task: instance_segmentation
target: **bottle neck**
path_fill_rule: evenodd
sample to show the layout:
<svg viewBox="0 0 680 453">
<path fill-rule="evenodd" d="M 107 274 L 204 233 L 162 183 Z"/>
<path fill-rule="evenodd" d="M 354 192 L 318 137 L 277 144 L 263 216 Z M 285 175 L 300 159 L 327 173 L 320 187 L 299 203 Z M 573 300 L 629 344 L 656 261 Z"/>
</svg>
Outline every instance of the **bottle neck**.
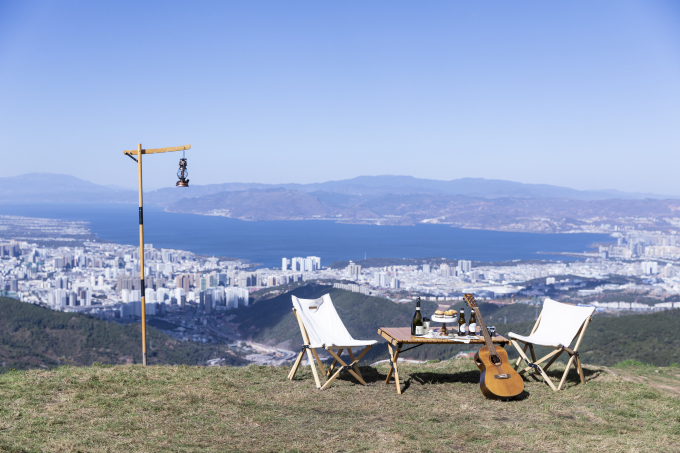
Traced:
<svg viewBox="0 0 680 453">
<path fill-rule="evenodd" d="M 417 306 L 416 309 L 416 311 L 420 311 L 420 306 Z"/>
</svg>

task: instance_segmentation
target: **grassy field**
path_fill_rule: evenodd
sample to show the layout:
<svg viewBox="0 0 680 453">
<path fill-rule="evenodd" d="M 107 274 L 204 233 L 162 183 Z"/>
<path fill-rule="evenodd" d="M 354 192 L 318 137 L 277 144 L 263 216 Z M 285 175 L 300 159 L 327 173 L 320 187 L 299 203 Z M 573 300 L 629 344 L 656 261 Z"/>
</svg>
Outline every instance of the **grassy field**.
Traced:
<svg viewBox="0 0 680 453">
<path fill-rule="evenodd" d="M 526 381 L 526 392 L 518 401 L 504 402 L 485 400 L 478 389 L 479 373 L 470 359 L 400 366 L 405 392 L 399 397 L 393 385 L 384 385 L 387 367 L 361 367 L 369 386 L 364 388 L 348 378 L 340 378 L 326 391 L 315 390 L 309 367 L 303 368 L 294 382 L 286 380 L 287 368 L 249 366 L 245 367 L 137 366 L 62 367 L 51 371 L 36 370 L 12 372 L 0 376 L 0 451 L 25 452 L 39 451 L 60 452 L 195 452 L 352 452 L 365 451 L 388 452 L 585 452 L 677 452 L 680 448 L 680 368 L 659 368 L 631 365 L 616 368 L 586 367 L 588 384 L 580 385 L 574 372 L 563 391 L 555 394 L 546 385 L 530 377 Z"/>
</svg>

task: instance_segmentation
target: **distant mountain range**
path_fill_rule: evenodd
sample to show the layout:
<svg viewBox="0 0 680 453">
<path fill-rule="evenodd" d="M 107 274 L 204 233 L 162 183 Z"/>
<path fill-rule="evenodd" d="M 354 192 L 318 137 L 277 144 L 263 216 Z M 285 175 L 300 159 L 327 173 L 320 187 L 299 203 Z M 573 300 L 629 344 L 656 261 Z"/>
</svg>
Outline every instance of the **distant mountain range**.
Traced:
<svg viewBox="0 0 680 453">
<path fill-rule="evenodd" d="M 422 179 L 409 176 L 362 176 L 345 180 L 306 184 L 225 183 L 221 184 L 197 185 L 182 189 L 166 188 L 145 193 L 145 199 L 151 203 L 166 205 L 180 198 L 193 198 L 225 192 L 271 189 L 285 189 L 301 193 L 325 192 L 359 196 L 382 195 L 443 194 L 485 198 L 565 198 L 584 201 L 614 199 L 680 199 L 680 196 L 610 190 L 580 190 L 544 184 L 529 184 L 500 180 L 477 178 L 462 178 L 449 181 Z M 13 177 L 0 177 L 0 195 L 4 201 L 49 202 L 77 202 L 90 201 L 135 202 L 136 191 L 109 185 L 100 185 L 68 175 L 44 173 L 32 173 Z"/>
<path fill-rule="evenodd" d="M 566 198 L 586 201 L 612 199 L 663 199 L 680 198 L 680 196 L 661 195 L 650 193 L 634 193 L 611 190 L 584 191 L 545 184 L 527 184 L 509 181 L 478 178 L 465 178 L 448 181 L 421 179 L 408 176 L 362 176 L 345 180 L 306 184 L 278 184 L 234 183 L 214 184 L 190 187 L 181 194 L 182 198 L 203 196 L 224 192 L 271 189 L 285 189 L 301 193 L 324 192 L 358 196 L 432 194 L 462 195 L 483 198 Z M 176 200 L 178 195 L 174 188 L 167 188 L 151 192 L 148 196 L 149 200 L 163 204 L 167 199 Z"/>
<path fill-rule="evenodd" d="M 583 191 L 556 186 L 474 178 L 466 178 L 449 181 L 421 179 L 405 176 L 361 176 L 353 179 L 309 184 L 277 184 L 235 183 L 196 185 L 186 188 L 166 188 L 145 193 L 145 203 L 164 207 L 167 211 L 221 216 L 250 220 L 298 220 L 314 218 L 331 219 L 353 223 L 373 223 L 407 225 L 420 222 L 445 223 L 471 228 L 552 232 L 577 231 L 583 227 L 582 219 L 608 220 L 637 217 L 676 217 L 680 211 L 680 197 L 645 193 L 630 193 L 611 190 Z M 136 191 L 98 185 L 67 175 L 33 173 L 16 177 L 0 178 L 0 196 L 3 202 L 113 202 L 134 203 L 137 199 Z"/>
<path fill-rule="evenodd" d="M 22 202 L 30 202 L 37 203 L 44 202 L 53 203 L 82 202 L 134 202 L 136 198 L 136 192 L 129 190 L 107 187 L 90 182 L 68 175 L 44 173 L 32 173 L 13 177 L 6 177 L 0 178 L 0 199 L 3 203 Z"/>
</svg>

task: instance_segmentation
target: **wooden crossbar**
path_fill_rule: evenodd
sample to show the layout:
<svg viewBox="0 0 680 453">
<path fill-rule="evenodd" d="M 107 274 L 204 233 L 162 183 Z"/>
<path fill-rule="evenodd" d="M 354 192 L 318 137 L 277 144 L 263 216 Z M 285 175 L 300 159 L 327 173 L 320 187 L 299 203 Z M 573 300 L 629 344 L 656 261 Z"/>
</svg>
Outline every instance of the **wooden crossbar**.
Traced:
<svg viewBox="0 0 680 453">
<path fill-rule="evenodd" d="M 182 145 L 184 146 L 171 147 L 152 149 L 142 149 L 141 154 L 154 154 L 170 152 L 181 151 L 190 149 L 192 145 Z M 132 155 L 137 155 L 139 154 L 138 150 L 125 150 L 123 154 Z"/>
</svg>

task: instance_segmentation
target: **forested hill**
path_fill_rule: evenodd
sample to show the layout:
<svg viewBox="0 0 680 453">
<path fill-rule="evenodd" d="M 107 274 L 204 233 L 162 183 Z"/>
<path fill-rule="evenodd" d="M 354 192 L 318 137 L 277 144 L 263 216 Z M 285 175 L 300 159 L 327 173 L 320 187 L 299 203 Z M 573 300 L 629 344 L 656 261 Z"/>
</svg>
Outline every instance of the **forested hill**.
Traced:
<svg viewBox="0 0 680 453">
<path fill-rule="evenodd" d="M 315 299 L 329 292 L 343 322 L 355 339 L 374 339 L 379 341 L 367 355 L 367 361 L 388 358 L 386 343 L 376 334 L 379 327 L 409 326 L 416 304 L 397 304 L 386 299 L 373 297 L 320 285 L 306 285 L 272 299 L 259 301 L 250 307 L 239 309 L 234 320 L 239 326 L 242 335 L 255 341 L 297 350 L 302 343 L 299 327 L 292 312 L 291 294 L 302 298 Z M 680 309 L 645 315 L 632 315 L 617 317 L 596 315 L 588 328 L 580 351 L 584 363 L 599 365 L 611 365 L 630 359 L 659 366 L 666 366 L 680 362 Z M 541 307 L 518 304 L 502 306 L 480 302 L 480 310 L 488 325 L 495 325 L 500 334 L 505 335 L 512 331 L 524 335 L 529 334 Z M 472 345 L 452 345 L 448 346 L 423 346 L 403 354 L 403 358 L 422 359 L 450 359 L 459 351 L 478 349 Z M 431 315 L 437 307 L 433 302 L 422 302 L 424 316 Z M 513 347 L 508 346 L 509 357 L 518 357 Z M 455 303 L 454 308 L 459 309 L 463 303 Z"/>
<path fill-rule="evenodd" d="M 95 362 L 106 364 L 141 363 L 141 324 L 122 325 L 79 314 L 57 312 L 41 307 L 6 298 L 0 298 L 0 363 L 0 372 L 16 369 L 24 369 L 40 367 L 51 368 L 59 364 L 82 365 L 91 365 Z M 148 351 L 148 364 L 178 364 L 199 365 L 211 358 L 224 357 L 234 365 L 247 364 L 245 360 L 224 353 L 225 346 L 211 346 L 190 342 L 179 342 L 149 326 L 146 333 L 152 347 Z"/>
<path fill-rule="evenodd" d="M 300 329 L 292 310 L 291 295 L 306 299 L 315 299 L 329 293 L 340 317 L 350 333 L 355 339 L 366 340 L 379 340 L 378 345 L 374 346 L 367 356 L 369 360 L 386 357 L 387 352 L 386 343 L 376 334 L 380 327 L 409 326 L 415 309 L 415 303 L 397 304 L 387 299 L 375 297 L 333 288 L 328 286 L 310 284 L 280 295 L 274 298 L 260 301 L 249 307 L 239 309 L 233 322 L 239 323 L 239 330 L 244 337 L 254 341 L 273 345 L 278 344 L 282 347 L 298 351 L 302 344 Z M 424 301 L 421 305 L 424 313 L 433 313 L 436 308 L 436 303 Z"/>
</svg>

